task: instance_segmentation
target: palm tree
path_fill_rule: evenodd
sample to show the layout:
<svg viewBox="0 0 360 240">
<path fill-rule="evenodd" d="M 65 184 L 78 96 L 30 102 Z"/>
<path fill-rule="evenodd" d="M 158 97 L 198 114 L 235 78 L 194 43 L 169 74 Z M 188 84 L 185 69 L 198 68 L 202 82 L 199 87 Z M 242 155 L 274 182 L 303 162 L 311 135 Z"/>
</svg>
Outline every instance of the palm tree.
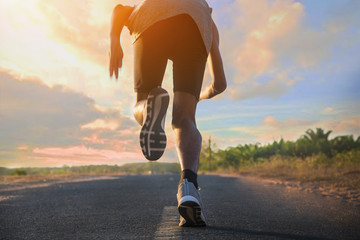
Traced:
<svg viewBox="0 0 360 240">
<path fill-rule="evenodd" d="M 325 154 L 329 157 L 333 156 L 331 149 L 331 145 L 328 138 L 332 131 L 331 130 L 326 132 L 322 129 L 320 128 L 316 128 L 316 131 L 311 130 L 313 129 L 309 129 L 306 131 L 306 135 L 303 136 L 306 141 L 310 144 L 309 149 L 310 153 L 312 154 L 321 152 Z"/>
<path fill-rule="evenodd" d="M 304 138 L 309 141 L 309 143 L 315 144 L 321 140 L 325 140 L 327 143 L 330 134 L 333 132 L 330 130 L 325 133 L 323 129 L 319 128 L 316 128 L 316 132 L 315 133 L 312 129 L 308 129 L 306 132 L 307 135 L 304 135 Z"/>
</svg>

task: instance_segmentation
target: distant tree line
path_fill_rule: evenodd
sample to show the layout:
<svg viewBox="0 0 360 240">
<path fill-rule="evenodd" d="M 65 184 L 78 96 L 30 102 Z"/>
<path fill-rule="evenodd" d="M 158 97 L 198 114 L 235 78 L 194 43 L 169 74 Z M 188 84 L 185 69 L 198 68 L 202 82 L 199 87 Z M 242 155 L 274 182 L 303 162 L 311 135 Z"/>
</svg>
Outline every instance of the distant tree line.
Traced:
<svg viewBox="0 0 360 240">
<path fill-rule="evenodd" d="M 61 167 L 55 167 L 33 168 L 18 168 L 12 169 L 0 167 L 0 176 L 3 175 L 21 176 L 28 175 L 37 175 L 70 174 L 135 174 L 157 174 L 180 173 L 180 167 L 178 163 L 145 162 L 147 163 L 134 163 L 126 164 L 121 166 L 115 165 L 95 165 L 73 166 L 69 166 L 65 165 Z"/>
<path fill-rule="evenodd" d="M 235 147 L 229 147 L 225 150 L 217 149 L 216 145 L 210 141 L 203 143 L 200 155 L 200 164 L 199 169 L 209 171 L 223 169 L 238 169 L 245 166 L 249 166 L 266 161 L 270 161 L 272 157 L 279 156 L 290 159 L 300 159 L 304 160 L 309 157 L 318 156 L 322 163 L 329 164 L 334 162 L 333 159 L 346 159 L 352 162 L 360 168 L 360 136 L 355 140 L 353 135 L 338 136 L 332 139 L 328 139 L 332 131 L 325 131 L 318 127 L 315 131 L 311 129 L 307 130 L 304 135 L 295 141 L 286 141 L 282 139 L 279 141 L 274 141 L 270 144 L 262 145 L 260 143 L 252 144 L 239 145 Z M 146 162 L 148 163 L 138 163 L 126 164 L 122 166 L 112 165 L 114 166 L 106 165 L 70 166 L 66 166 L 54 168 L 24 168 L 10 169 L 0 167 L 0 175 L 14 175 L 18 176 L 25 175 L 35 175 L 39 174 L 43 175 L 52 174 L 106 174 L 129 173 L 133 174 L 154 173 L 180 173 L 180 167 L 178 163 Z"/>
<path fill-rule="evenodd" d="M 239 145 L 235 147 L 229 147 L 224 150 L 219 150 L 213 151 L 212 149 L 216 148 L 215 144 L 207 143 L 203 143 L 203 144 L 200 156 L 200 170 L 214 170 L 218 168 L 237 168 L 258 162 L 264 161 L 264 159 L 269 159 L 274 156 L 279 155 L 285 157 L 295 157 L 303 159 L 312 156 L 321 154 L 330 159 L 336 155 L 352 151 L 360 151 L 360 136 L 355 141 L 353 135 L 339 136 L 329 140 L 329 136 L 332 131 L 325 131 L 318 127 L 316 130 L 308 129 L 303 136 L 302 136 L 295 141 L 286 141 L 282 139 L 266 145 L 262 145 L 258 143 L 252 144 Z"/>
</svg>

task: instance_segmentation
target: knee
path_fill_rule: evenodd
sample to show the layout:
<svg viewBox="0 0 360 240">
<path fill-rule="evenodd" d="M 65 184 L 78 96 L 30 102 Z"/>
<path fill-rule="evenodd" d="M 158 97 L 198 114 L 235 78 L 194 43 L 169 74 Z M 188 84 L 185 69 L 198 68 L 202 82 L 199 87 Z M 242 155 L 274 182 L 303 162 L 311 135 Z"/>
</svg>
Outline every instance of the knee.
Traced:
<svg viewBox="0 0 360 240">
<path fill-rule="evenodd" d="M 179 92 L 175 92 L 174 99 L 174 103 L 172 115 L 172 126 L 175 131 L 175 129 L 196 128 L 195 119 L 195 115 L 197 100 L 194 96 L 189 93 Z"/>
<path fill-rule="evenodd" d="M 191 117 L 183 116 L 178 116 L 174 115 L 172 121 L 172 126 L 173 130 L 178 129 L 182 129 L 195 126 L 195 122 L 194 121 Z"/>
</svg>

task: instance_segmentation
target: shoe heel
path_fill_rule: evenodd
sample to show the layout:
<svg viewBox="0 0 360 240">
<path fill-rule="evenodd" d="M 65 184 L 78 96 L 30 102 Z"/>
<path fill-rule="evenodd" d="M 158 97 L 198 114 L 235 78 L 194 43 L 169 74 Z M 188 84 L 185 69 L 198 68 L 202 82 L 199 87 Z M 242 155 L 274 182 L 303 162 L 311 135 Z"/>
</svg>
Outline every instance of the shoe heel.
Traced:
<svg viewBox="0 0 360 240">
<path fill-rule="evenodd" d="M 206 224 L 202 217 L 201 208 L 197 203 L 188 201 L 190 202 L 185 202 L 181 204 L 178 208 L 179 213 L 186 221 L 186 225 L 183 226 L 197 227 L 201 227 L 206 226 Z"/>
</svg>

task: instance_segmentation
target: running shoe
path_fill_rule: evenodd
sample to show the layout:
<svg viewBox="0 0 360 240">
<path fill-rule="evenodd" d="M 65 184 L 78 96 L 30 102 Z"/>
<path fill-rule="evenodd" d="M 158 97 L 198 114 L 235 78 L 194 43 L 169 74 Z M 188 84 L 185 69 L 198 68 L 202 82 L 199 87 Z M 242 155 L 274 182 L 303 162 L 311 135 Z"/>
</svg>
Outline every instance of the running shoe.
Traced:
<svg viewBox="0 0 360 240">
<path fill-rule="evenodd" d="M 180 214 L 180 222 L 179 226 L 184 227 L 201 227 L 206 226 L 206 222 L 200 194 L 199 190 L 195 187 L 193 183 L 188 181 L 187 179 L 184 179 L 184 182 L 179 185 L 177 197 L 178 201 L 178 210 Z"/>
<path fill-rule="evenodd" d="M 166 137 L 164 129 L 165 121 L 166 114 L 169 103 L 169 95 L 167 91 L 160 87 L 158 87 L 151 90 L 148 96 L 144 113 L 145 117 L 144 118 L 145 120 L 142 127 L 140 134 L 140 144 L 142 151 L 144 155 L 148 160 L 153 161 L 158 160 L 163 154 L 166 147 Z"/>
</svg>

